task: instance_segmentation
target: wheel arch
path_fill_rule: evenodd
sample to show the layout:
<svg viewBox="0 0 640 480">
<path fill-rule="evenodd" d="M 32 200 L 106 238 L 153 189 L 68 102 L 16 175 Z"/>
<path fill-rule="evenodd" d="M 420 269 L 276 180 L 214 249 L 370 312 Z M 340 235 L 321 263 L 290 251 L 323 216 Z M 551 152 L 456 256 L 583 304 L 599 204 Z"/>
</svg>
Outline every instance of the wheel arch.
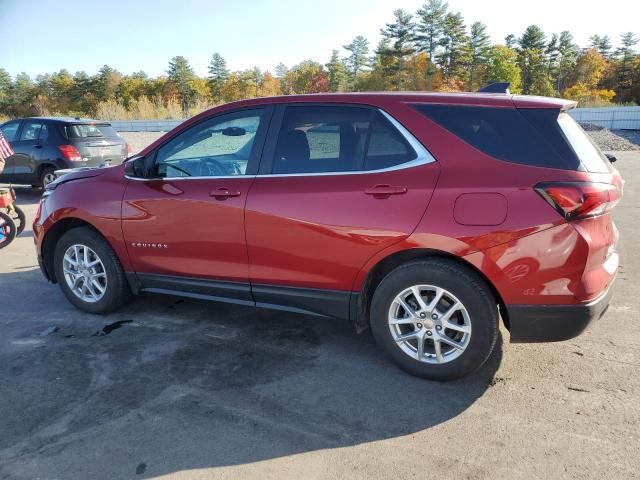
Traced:
<svg viewBox="0 0 640 480">
<path fill-rule="evenodd" d="M 468 269 L 478 275 L 485 283 L 490 290 L 499 307 L 500 315 L 507 329 L 510 328 L 507 309 L 504 301 L 496 288 L 486 275 L 474 265 L 462 258 L 444 251 L 426 248 L 413 248 L 392 253 L 382 259 L 371 268 L 367 274 L 360 290 L 351 301 L 351 316 L 355 324 L 356 329 L 359 333 L 369 328 L 369 311 L 374 291 L 383 278 L 400 265 L 416 260 L 430 258 L 442 258 L 456 263 Z"/>
<path fill-rule="evenodd" d="M 46 271 L 48 277 L 52 283 L 57 283 L 54 265 L 54 258 L 55 246 L 64 233 L 72 229 L 82 227 L 87 227 L 94 231 L 104 239 L 108 243 L 110 243 L 102 233 L 93 225 L 85 220 L 75 217 L 67 217 L 58 221 L 49 228 L 42 241 L 42 245 L 41 250 L 43 265 Z"/>
</svg>

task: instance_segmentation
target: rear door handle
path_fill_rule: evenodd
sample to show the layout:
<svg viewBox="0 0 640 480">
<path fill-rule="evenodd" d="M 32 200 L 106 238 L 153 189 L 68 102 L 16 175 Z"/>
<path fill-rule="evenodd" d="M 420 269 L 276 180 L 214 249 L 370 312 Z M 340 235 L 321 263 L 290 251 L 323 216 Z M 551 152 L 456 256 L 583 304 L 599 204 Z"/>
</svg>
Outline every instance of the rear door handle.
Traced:
<svg viewBox="0 0 640 480">
<path fill-rule="evenodd" d="M 365 189 L 364 193 L 368 195 L 380 196 L 381 197 L 386 197 L 390 195 L 398 195 L 407 193 L 407 188 L 403 186 L 393 186 L 386 184 L 377 184 L 379 185 Z"/>
<path fill-rule="evenodd" d="M 210 192 L 210 196 L 221 200 L 231 197 L 237 197 L 241 195 L 241 191 L 231 191 L 227 188 L 226 187 L 222 187 Z"/>
</svg>

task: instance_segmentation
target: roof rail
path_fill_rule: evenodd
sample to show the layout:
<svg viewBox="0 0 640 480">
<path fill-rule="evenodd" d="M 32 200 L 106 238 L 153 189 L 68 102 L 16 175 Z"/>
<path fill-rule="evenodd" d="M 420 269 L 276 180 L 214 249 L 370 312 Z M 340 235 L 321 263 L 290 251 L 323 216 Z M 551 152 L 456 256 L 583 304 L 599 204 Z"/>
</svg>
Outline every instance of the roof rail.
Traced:
<svg viewBox="0 0 640 480">
<path fill-rule="evenodd" d="M 497 82 L 486 85 L 478 90 L 477 93 L 501 93 L 509 95 L 510 94 L 509 90 L 510 82 Z"/>
</svg>

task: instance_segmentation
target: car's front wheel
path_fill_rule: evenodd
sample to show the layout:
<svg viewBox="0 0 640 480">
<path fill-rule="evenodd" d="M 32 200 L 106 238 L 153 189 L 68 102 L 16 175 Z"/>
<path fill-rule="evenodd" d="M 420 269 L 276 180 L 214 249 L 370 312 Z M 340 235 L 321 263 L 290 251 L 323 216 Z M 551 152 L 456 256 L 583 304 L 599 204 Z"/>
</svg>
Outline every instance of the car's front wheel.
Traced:
<svg viewBox="0 0 640 480">
<path fill-rule="evenodd" d="M 120 263 L 115 253 L 109 244 L 95 231 L 85 226 L 67 231 L 57 242 L 54 255 L 54 263 L 56 278 L 64 294 L 71 303 L 80 309 L 90 313 L 107 313 L 120 307 L 128 298 L 130 294 L 128 285 Z"/>
<path fill-rule="evenodd" d="M 413 375 L 435 380 L 451 380 L 462 376 L 478 368 L 488 359 L 496 343 L 498 328 L 498 314 L 496 302 L 483 280 L 473 271 L 453 261 L 437 258 L 410 262 L 400 266 L 388 274 L 376 288 L 371 304 L 370 319 L 373 335 L 379 345 L 396 364 Z"/>
</svg>

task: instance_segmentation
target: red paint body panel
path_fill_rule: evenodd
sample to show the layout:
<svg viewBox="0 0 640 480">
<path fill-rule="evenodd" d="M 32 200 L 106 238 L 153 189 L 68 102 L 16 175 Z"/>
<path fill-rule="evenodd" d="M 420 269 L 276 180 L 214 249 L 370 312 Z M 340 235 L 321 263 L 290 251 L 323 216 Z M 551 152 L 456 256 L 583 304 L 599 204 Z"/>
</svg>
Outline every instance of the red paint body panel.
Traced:
<svg viewBox="0 0 640 480">
<path fill-rule="evenodd" d="M 412 249 L 426 249 L 458 257 L 481 271 L 506 304 L 557 305 L 585 303 L 601 294 L 613 281 L 619 260 L 614 248 L 618 236 L 609 214 L 569 223 L 532 188 L 540 182 L 598 181 L 622 186 L 618 172 L 601 174 L 527 166 L 500 161 L 477 150 L 411 107 L 415 102 L 501 107 L 571 109 L 576 103 L 556 99 L 484 94 L 380 94 L 309 95 L 255 99 L 220 106 L 190 119 L 145 149 L 140 155 L 148 155 L 167 140 L 205 118 L 244 107 L 296 102 L 363 104 L 382 108 L 412 133 L 433 155 L 437 162 L 389 172 L 346 175 L 258 176 L 207 179 L 138 181 L 125 179 L 122 166 L 107 169 L 99 175 L 61 184 L 44 204 L 42 214 L 33 225 L 39 255 L 44 237 L 55 223 L 65 218 L 78 218 L 91 224 L 107 238 L 127 271 L 359 292 L 371 270 L 389 255 Z M 378 199 L 363 192 L 379 184 L 406 187 L 407 193 Z M 237 190 L 241 195 L 220 202 L 209 196 L 209 192 L 221 187 Z M 170 248 L 154 250 L 130 246 L 139 242 L 168 244 Z M 470 201 L 468 195 L 476 195 L 486 203 Z M 499 208 L 501 212 L 482 213 L 488 208 Z"/>
<path fill-rule="evenodd" d="M 437 181 L 439 170 L 437 162 L 418 167 L 382 173 L 344 175 L 257 177 L 252 187 L 247 205 L 246 224 L 251 281 L 256 283 L 279 284 L 349 291 L 358 272 L 370 257 L 389 246 L 407 238 L 413 231 L 422 217 Z M 380 198 L 364 193 L 366 189 L 382 183 L 408 188 L 407 193 Z"/>
<path fill-rule="evenodd" d="M 207 278 L 213 277 L 224 280 L 248 282 L 248 265 L 244 226 L 244 206 L 253 178 L 249 176 L 239 176 L 235 178 L 213 179 L 180 179 L 149 181 L 129 180 L 122 204 L 122 230 L 134 271 L 147 273 Z M 236 197 L 217 199 L 209 195 L 222 187 L 241 194 Z M 155 242 L 165 244 L 168 248 L 144 246 Z"/>
</svg>

